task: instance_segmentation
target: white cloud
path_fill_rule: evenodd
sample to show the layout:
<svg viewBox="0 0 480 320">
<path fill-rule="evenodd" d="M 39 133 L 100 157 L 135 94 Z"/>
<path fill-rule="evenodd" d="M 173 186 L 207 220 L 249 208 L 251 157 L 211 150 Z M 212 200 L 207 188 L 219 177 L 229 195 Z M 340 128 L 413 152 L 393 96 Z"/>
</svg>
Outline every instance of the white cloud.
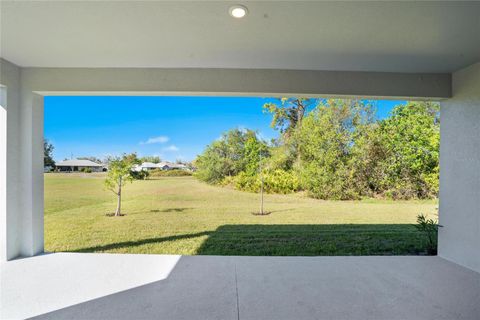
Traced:
<svg viewBox="0 0 480 320">
<path fill-rule="evenodd" d="M 162 144 L 167 142 L 170 140 L 169 137 L 165 136 L 160 136 L 156 137 L 152 137 L 145 141 L 140 142 L 140 144 Z"/>
<path fill-rule="evenodd" d="M 179 151 L 179 148 L 174 145 L 170 145 L 170 146 L 163 148 L 162 151 L 167 152 L 174 152 Z"/>
</svg>

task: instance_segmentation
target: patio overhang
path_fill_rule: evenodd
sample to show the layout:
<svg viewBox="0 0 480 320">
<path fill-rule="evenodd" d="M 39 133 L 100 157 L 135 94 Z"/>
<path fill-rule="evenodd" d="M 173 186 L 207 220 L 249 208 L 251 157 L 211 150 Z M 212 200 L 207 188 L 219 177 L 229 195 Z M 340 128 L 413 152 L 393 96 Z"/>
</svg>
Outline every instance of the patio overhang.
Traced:
<svg viewBox="0 0 480 320">
<path fill-rule="evenodd" d="M 50 95 L 180 95 L 318 96 L 419 99 L 441 100 L 440 213 L 439 256 L 480 273 L 480 100 L 480 3 L 468 2 L 391 3 L 385 2 L 246 2 L 250 12 L 245 20 L 234 20 L 227 14 L 231 2 L 85 2 L 31 2 L 1 1 L 0 118 L 0 259 L 2 265 L 13 265 L 12 259 L 43 254 L 43 96 Z M 478 298 L 478 292 L 468 291 L 468 298 Z"/>
</svg>

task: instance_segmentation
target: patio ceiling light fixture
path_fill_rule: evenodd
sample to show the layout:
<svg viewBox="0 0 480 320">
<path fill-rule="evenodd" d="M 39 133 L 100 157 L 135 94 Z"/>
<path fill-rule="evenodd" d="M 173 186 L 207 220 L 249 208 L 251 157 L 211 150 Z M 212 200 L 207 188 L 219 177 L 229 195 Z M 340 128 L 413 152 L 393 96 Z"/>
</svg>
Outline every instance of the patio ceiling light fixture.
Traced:
<svg viewBox="0 0 480 320">
<path fill-rule="evenodd" d="M 233 17 L 238 19 L 242 18 L 246 16 L 248 12 L 248 10 L 245 6 L 241 5 L 235 5 L 229 8 L 229 14 Z"/>
</svg>

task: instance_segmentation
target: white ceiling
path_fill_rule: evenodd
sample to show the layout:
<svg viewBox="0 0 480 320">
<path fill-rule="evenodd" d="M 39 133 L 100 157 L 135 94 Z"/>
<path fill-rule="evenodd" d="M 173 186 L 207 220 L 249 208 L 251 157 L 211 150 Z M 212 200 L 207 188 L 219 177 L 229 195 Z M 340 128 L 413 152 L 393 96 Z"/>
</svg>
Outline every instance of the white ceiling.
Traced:
<svg viewBox="0 0 480 320">
<path fill-rule="evenodd" d="M 21 66 L 49 67 L 150 67 L 255 68 L 410 72 L 451 72 L 480 60 L 480 2 L 353 2 L 287 1 L 240 2 L 248 7 L 249 15 L 240 21 L 228 16 L 228 8 L 235 3 L 225 1 L 207 2 L 143 2 L 139 1 L 117 2 L 83 1 L 43 2 L 1 1 L 1 39 L 0 56 Z"/>
</svg>

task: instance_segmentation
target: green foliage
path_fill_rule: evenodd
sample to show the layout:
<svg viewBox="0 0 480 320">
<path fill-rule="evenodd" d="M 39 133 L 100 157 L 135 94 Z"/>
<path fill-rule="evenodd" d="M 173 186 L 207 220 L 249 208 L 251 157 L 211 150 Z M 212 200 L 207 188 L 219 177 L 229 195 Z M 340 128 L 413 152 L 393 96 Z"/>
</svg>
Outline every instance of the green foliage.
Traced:
<svg viewBox="0 0 480 320">
<path fill-rule="evenodd" d="M 242 172 L 245 172 L 245 174 L 252 176 L 257 174 L 259 169 L 260 164 L 262 159 L 269 156 L 269 151 L 267 145 L 261 141 L 255 136 L 250 136 L 246 139 L 244 147 L 244 157 L 245 167 Z"/>
<path fill-rule="evenodd" d="M 296 174 L 292 171 L 287 171 L 276 169 L 277 170 L 267 171 L 263 173 L 264 184 L 264 188 L 265 192 L 270 193 L 276 193 L 285 194 L 295 192 L 300 189 L 300 182 Z"/>
<path fill-rule="evenodd" d="M 133 169 L 130 173 L 130 174 L 134 180 L 147 180 L 150 175 L 150 172 L 145 170 L 137 171 L 133 171 Z"/>
<path fill-rule="evenodd" d="M 416 229 L 424 234 L 427 240 L 427 253 L 434 255 L 437 253 L 437 239 L 438 227 L 438 223 L 432 219 L 428 219 L 425 215 L 421 214 L 417 216 L 417 224 L 415 225 Z"/>
<path fill-rule="evenodd" d="M 224 134 L 221 139 L 214 142 L 195 160 L 199 171 L 194 175 L 205 182 L 216 184 L 229 184 L 238 189 L 257 192 L 260 187 L 259 166 L 262 165 L 267 192 L 285 193 L 304 189 L 313 198 L 344 200 L 371 197 L 384 197 L 394 199 L 423 199 L 436 197 L 438 193 L 439 169 L 439 104 L 432 102 L 409 102 L 395 107 L 390 117 L 380 121 L 375 118 L 374 104 L 364 100 L 333 99 L 325 100 L 282 98 L 279 105 L 270 103 L 265 105 L 263 110 L 272 114 L 272 126 L 280 131 L 281 136 L 269 145 L 258 139 L 254 131 L 234 129 Z M 306 110 L 314 101 L 319 104 L 311 111 Z"/>
<path fill-rule="evenodd" d="M 268 149 L 265 143 L 259 139 L 254 131 L 250 130 L 233 129 L 223 134 L 221 138 L 208 145 L 203 153 L 196 158 L 195 165 L 197 168 L 196 177 L 203 181 L 214 184 L 222 182 L 225 177 L 234 176 L 244 171 L 248 171 L 249 175 L 255 173 L 258 168 L 259 155 L 268 156 Z"/>
<path fill-rule="evenodd" d="M 298 127 L 300 127 L 305 116 L 313 106 L 314 109 L 319 100 L 311 98 L 290 98 L 284 97 L 279 99 L 279 103 L 266 103 L 263 107 L 263 111 L 272 115 L 271 127 L 280 131 L 280 137 L 274 140 L 277 148 L 273 154 L 271 161 L 268 165 L 270 169 L 276 169 L 289 170 L 293 168 L 295 161 L 298 161 L 299 154 L 298 147 L 298 143 L 293 136 Z"/>
<path fill-rule="evenodd" d="M 156 169 L 150 171 L 150 176 L 153 177 L 174 177 L 189 176 L 193 175 L 191 171 L 177 169 L 171 170 L 164 170 Z"/>
<path fill-rule="evenodd" d="M 107 189 L 110 190 L 116 194 L 118 194 L 118 190 L 128 182 L 130 182 L 134 179 L 132 175 L 132 167 L 139 162 L 135 154 L 127 154 L 120 157 L 114 157 L 109 159 L 109 164 L 107 173 L 104 184 Z"/>
<path fill-rule="evenodd" d="M 232 185 L 235 189 L 244 191 L 255 192 L 260 192 L 262 177 L 264 181 L 264 192 L 269 193 L 286 194 L 298 191 L 299 189 L 299 180 L 293 171 L 286 171 L 277 169 L 275 170 L 265 170 L 260 174 L 250 175 L 245 172 L 240 173 L 234 177 L 228 177 L 223 181 L 222 185 Z"/>
<path fill-rule="evenodd" d="M 89 167 L 84 167 L 79 170 L 82 172 L 87 173 L 91 173 L 92 171 L 93 170 Z"/>
<path fill-rule="evenodd" d="M 296 133 L 296 141 L 299 146 L 300 161 L 298 167 L 303 187 L 314 197 L 325 199 L 355 199 L 363 197 L 383 196 L 394 199 L 429 198 L 437 197 L 438 189 L 439 157 L 439 104 L 431 102 L 412 102 L 394 107 L 391 117 L 381 121 L 375 121 L 373 107 L 358 100 L 329 100 L 322 103 L 306 117 Z"/>
<path fill-rule="evenodd" d="M 111 191 L 116 195 L 118 199 L 116 213 L 115 211 L 115 216 L 120 216 L 122 188 L 127 182 L 132 182 L 134 178 L 132 174 L 132 168 L 134 165 L 140 163 L 135 153 L 131 154 L 124 154 L 121 158 L 119 157 L 109 158 L 108 161 L 109 165 L 106 177 L 104 183 L 105 188 Z"/>
<path fill-rule="evenodd" d="M 278 145 L 270 147 L 270 157 L 266 159 L 265 163 L 265 167 L 271 170 L 278 170 L 276 169 L 287 171 L 291 170 L 293 168 L 298 156 L 296 148 L 291 144 L 282 143 Z"/>
<path fill-rule="evenodd" d="M 296 127 L 301 124 L 303 118 L 309 107 L 316 104 L 317 99 L 303 98 L 290 98 L 284 97 L 279 100 L 279 104 L 271 103 L 267 103 L 263 106 L 264 112 L 272 113 L 271 127 L 279 130 L 287 138 L 291 136 L 295 130 Z"/>
<path fill-rule="evenodd" d="M 378 133 L 386 155 L 385 160 L 381 163 L 382 169 L 385 173 L 379 183 L 382 191 L 396 199 L 423 198 L 435 197 L 438 193 L 439 169 L 439 146 L 440 140 L 439 123 L 439 104 L 431 102 L 410 102 L 405 105 L 396 106 L 392 112 L 392 116 L 380 122 Z"/>
<path fill-rule="evenodd" d="M 46 138 L 44 141 L 44 167 L 55 167 L 55 162 L 53 159 L 53 152 L 54 148 L 53 144 L 49 143 L 49 142 Z"/>
<path fill-rule="evenodd" d="M 299 157 L 298 170 L 302 186 L 313 197 L 323 199 L 333 199 L 340 200 L 357 198 L 359 193 L 352 178 L 352 171 L 350 167 L 351 151 L 355 143 L 355 138 L 360 135 L 359 131 L 372 124 L 372 108 L 359 100 L 333 100 L 323 102 L 305 118 L 295 134 L 295 138 L 299 146 Z"/>
<path fill-rule="evenodd" d="M 384 166 L 382 164 L 386 157 L 386 152 L 378 133 L 378 123 L 370 123 L 370 124 L 357 127 L 356 133 L 354 139 L 354 143 L 350 150 L 350 156 L 348 161 L 348 165 L 350 170 L 349 178 L 354 182 L 354 186 L 356 190 L 356 194 L 360 197 L 371 197 L 378 196 L 380 189 L 379 183 L 383 178 L 385 174 Z"/>
</svg>

